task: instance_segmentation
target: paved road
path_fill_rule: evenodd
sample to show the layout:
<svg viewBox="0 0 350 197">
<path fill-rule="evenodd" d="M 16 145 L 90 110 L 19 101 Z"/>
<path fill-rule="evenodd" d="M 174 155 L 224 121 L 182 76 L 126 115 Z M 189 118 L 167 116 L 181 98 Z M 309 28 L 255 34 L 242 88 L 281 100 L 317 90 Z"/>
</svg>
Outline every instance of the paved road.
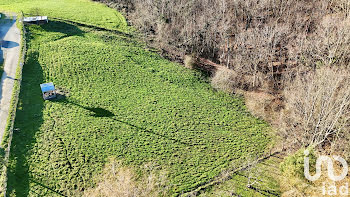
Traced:
<svg viewBox="0 0 350 197">
<path fill-rule="evenodd" d="M 16 26 L 15 19 L 5 19 L 5 21 L 0 21 L 0 36 L 3 40 L 2 45 L 0 52 L 0 58 L 3 58 L 5 62 L 3 75 L 1 76 L 0 97 L 0 143 L 2 140 L 4 133 L 9 113 L 10 104 L 14 82 L 20 54 L 20 48 L 19 44 L 21 39 L 20 30 Z"/>
</svg>

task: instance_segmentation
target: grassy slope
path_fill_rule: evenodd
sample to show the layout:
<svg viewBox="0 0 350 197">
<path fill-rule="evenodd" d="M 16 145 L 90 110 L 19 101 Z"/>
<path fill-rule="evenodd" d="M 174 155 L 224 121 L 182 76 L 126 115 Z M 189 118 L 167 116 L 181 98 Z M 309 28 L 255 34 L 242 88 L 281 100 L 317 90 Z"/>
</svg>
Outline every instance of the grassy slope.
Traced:
<svg viewBox="0 0 350 197">
<path fill-rule="evenodd" d="M 169 172 L 169 182 L 172 194 L 188 191 L 216 176 L 225 168 L 240 165 L 247 154 L 260 155 L 272 140 L 268 135 L 270 129 L 266 124 L 247 113 L 242 99 L 219 92 L 215 92 L 200 74 L 186 69 L 176 64 L 172 63 L 149 51 L 135 40 L 110 33 L 76 26 L 58 21 L 54 21 L 45 26 L 29 26 L 30 40 L 26 63 L 24 67 L 22 89 L 15 127 L 20 129 L 14 135 L 9 176 L 9 193 L 18 196 L 54 195 L 60 193 L 70 196 L 76 191 L 95 185 L 92 177 L 99 173 L 109 156 L 114 156 L 124 161 L 128 165 L 138 166 L 150 162 Z M 116 12 L 101 5 L 85 2 L 81 4 L 87 10 L 95 10 L 93 17 L 86 17 L 85 13 L 78 12 L 70 19 L 106 27 L 116 27 L 125 32 L 125 21 L 118 16 L 115 24 L 100 22 L 98 13 L 112 13 L 117 16 Z M 44 102 L 41 97 L 39 83 L 51 81 L 70 92 L 68 98 L 60 102 Z M 66 4 L 65 0 L 53 0 L 43 4 L 42 9 L 51 8 L 46 13 L 50 16 L 65 15 L 61 18 L 70 18 L 73 13 L 60 9 L 52 9 L 57 2 Z M 7 1 L 8 5 L 0 5 L 0 9 L 19 9 L 20 1 Z M 70 6 L 78 6 L 81 1 L 70 0 L 65 8 L 74 11 Z"/>
<path fill-rule="evenodd" d="M 121 31 L 126 31 L 127 25 L 125 18 L 118 12 L 112 9 L 108 9 L 105 5 L 98 3 L 92 2 L 88 0 L 0 0 L 0 10 L 19 12 L 23 12 L 26 14 L 35 14 L 46 15 L 51 17 L 62 18 L 76 21 L 88 24 L 94 24 L 103 27 L 111 29 L 117 29 Z"/>
</svg>

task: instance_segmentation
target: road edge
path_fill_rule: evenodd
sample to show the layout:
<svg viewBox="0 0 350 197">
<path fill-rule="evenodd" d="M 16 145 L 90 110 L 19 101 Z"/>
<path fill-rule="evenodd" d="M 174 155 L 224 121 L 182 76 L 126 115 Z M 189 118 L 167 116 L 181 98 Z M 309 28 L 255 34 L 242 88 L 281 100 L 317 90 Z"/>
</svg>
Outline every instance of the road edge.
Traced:
<svg viewBox="0 0 350 197">
<path fill-rule="evenodd" d="M 24 64 L 26 52 L 27 51 L 26 46 L 26 40 L 25 35 L 26 33 L 22 18 L 23 18 L 23 14 L 17 14 L 16 23 L 17 28 L 20 30 L 20 54 L 16 70 L 16 79 L 13 86 L 10 107 L 6 125 L 2 138 L 0 148 L 0 157 L 2 161 L 3 166 L 1 167 L 0 174 L 0 196 L 6 196 L 7 188 L 7 178 L 8 164 L 10 153 L 11 144 L 14 127 L 15 116 L 18 102 L 22 78 L 22 69 Z"/>
</svg>

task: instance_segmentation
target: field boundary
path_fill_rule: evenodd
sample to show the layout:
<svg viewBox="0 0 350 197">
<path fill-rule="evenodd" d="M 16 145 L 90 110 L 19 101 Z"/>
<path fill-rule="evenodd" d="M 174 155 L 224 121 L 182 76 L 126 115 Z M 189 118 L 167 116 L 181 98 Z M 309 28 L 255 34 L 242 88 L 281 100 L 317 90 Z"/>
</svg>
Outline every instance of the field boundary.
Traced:
<svg viewBox="0 0 350 197">
<path fill-rule="evenodd" d="M 17 106 L 19 98 L 20 89 L 22 78 L 22 70 L 25 60 L 25 56 L 27 51 L 26 44 L 26 37 L 25 39 L 26 31 L 23 22 L 23 13 L 17 15 L 17 19 L 16 24 L 19 29 L 20 29 L 21 33 L 21 42 L 20 44 L 21 48 L 21 52 L 16 71 L 16 78 L 13 89 L 10 107 L 9 114 L 7 121 L 7 126 L 6 126 L 2 142 L 1 143 L 3 154 L 3 165 L 1 170 L 0 183 L 0 193 L 2 196 L 6 196 L 7 187 L 7 183 L 8 175 L 7 177 L 8 164 L 10 153 L 11 144 L 13 133 Z"/>
<path fill-rule="evenodd" d="M 117 34 L 118 35 L 130 38 L 133 38 L 134 36 L 134 35 L 126 33 L 123 32 L 115 29 L 110 29 L 94 25 L 80 22 L 76 21 L 74 21 L 66 19 L 54 17 L 49 17 L 56 20 L 57 20 L 66 22 L 74 24 L 79 26 L 86 27 L 101 31 L 106 31 Z"/>
<path fill-rule="evenodd" d="M 69 23 L 84 27 L 91 28 L 100 31 L 106 31 L 117 34 L 118 35 L 123 36 L 129 38 L 134 38 L 135 36 L 135 35 L 123 32 L 116 29 L 111 29 L 102 27 L 95 25 L 82 22 L 78 21 L 74 21 L 67 19 L 64 18 L 52 17 L 50 15 L 49 19 L 52 19 Z M 24 16 L 32 16 L 32 14 L 26 13 L 21 14 Z"/>
<path fill-rule="evenodd" d="M 195 196 L 202 191 L 204 191 L 208 189 L 209 187 L 223 183 L 226 181 L 230 180 L 233 176 L 235 174 L 246 170 L 252 167 L 255 167 L 251 164 L 247 164 L 247 165 L 232 169 L 227 172 L 224 176 L 221 174 L 220 174 L 209 181 L 200 185 L 195 189 L 189 192 L 187 192 L 179 196 Z M 256 163 L 260 163 L 272 157 L 283 153 L 283 150 L 276 150 L 278 151 L 270 152 L 257 159 L 256 158 Z"/>
</svg>

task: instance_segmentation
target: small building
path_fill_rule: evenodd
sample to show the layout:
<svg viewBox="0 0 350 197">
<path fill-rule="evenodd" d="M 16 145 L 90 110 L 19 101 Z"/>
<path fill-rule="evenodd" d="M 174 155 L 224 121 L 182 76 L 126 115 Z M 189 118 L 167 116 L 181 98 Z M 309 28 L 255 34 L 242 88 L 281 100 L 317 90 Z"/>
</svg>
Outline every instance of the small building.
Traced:
<svg viewBox="0 0 350 197">
<path fill-rule="evenodd" d="M 51 81 L 50 83 L 40 84 L 41 89 L 43 97 L 44 100 L 48 100 L 51 99 L 56 98 L 56 92 L 54 84 Z"/>
<path fill-rule="evenodd" d="M 46 16 L 36 16 L 32 17 L 24 17 L 23 19 L 23 23 L 28 24 L 39 24 L 39 25 L 48 23 L 48 17 Z"/>
</svg>

